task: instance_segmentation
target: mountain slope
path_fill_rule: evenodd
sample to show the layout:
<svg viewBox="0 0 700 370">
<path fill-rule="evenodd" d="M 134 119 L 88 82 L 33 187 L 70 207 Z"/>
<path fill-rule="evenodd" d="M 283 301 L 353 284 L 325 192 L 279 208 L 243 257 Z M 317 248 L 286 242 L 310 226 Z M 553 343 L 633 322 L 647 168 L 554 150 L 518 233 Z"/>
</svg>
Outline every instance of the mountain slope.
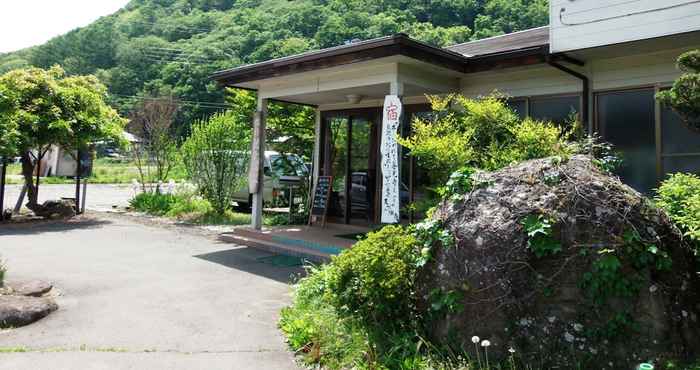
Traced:
<svg viewBox="0 0 700 370">
<path fill-rule="evenodd" d="M 367 39 L 402 32 L 429 43 L 441 46 L 547 24 L 547 0 L 133 0 L 125 8 L 90 25 L 55 38 L 43 45 L 0 56 L 0 72 L 28 65 L 43 67 L 60 64 L 71 74 L 96 74 L 109 88 L 114 103 L 124 114 L 145 95 L 173 94 L 183 101 L 183 110 L 178 120 L 181 127 L 186 128 L 188 122 L 222 108 L 223 91 L 207 78 L 214 71 L 235 66 L 337 45 L 353 39 Z"/>
</svg>

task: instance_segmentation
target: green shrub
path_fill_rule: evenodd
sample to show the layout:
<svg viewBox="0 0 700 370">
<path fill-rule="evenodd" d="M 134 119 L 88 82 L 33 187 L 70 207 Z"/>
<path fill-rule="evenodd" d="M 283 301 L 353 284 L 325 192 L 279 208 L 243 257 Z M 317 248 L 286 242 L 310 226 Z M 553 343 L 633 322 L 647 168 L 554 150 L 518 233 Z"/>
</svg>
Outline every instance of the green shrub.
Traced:
<svg viewBox="0 0 700 370">
<path fill-rule="evenodd" d="M 171 210 L 173 206 L 178 200 L 175 195 L 152 192 L 144 192 L 139 194 L 130 200 L 130 206 L 138 211 L 154 215 L 166 215 Z"/>
<path fill-rule="evenodd" d="M 4 262 L 0 257 L 0 287 L 3 287 L 4 283 L 4 278 L 7 270 Z"/>
<path fill-rule="evenodd" d="M 409 229 L 399 226 L 388 226 L 376 232 L 369 233 L 366 238 L 356 244 L 353 248 L 342 253 L 334 259 L 327 273 L 326 284 L 326 292 L 331 302 L 341 313 L 354 316 L 370 327 L 402 326 L 412 317 L 414 308 L 413 287 L 418 255 L 418 242 Z"/>
<path fill-rule="evenodd" d="M 399 139 L 400 144 L 408 148 L 424 167 L 433 169 L 431 173 L 436 184 L 444 183 L 450 174 L 462 167 L 469 166 L 485 170 L 495 170 L 520 161 L 556 155 L 568 155 L 571 149 L 566 143 L 570 132 L 553 123 L 528 119 L 522 120 L 507 106 L 504 96 L 495 94 L 479 99 L 470 99 L 457 95 L 430 98 L 434 114 L 432 119 L 417 119 L 413 122 L 411 135 L 407 138 Z"/>
<path fill-rule="evenodd" d="M 183 159 L 190 177 L 198 186 L 202 195 L 208 200 L 216 213 L 223 215 L 225 211 L 229 209 L 233 201 L 233 195 L 245 184 L 250 153 L 251 130 L 248 123 L 239 119 L 231 112 L 214 115 L 206 121 L 195 122 L 192 126 L 192 134 L 181 147 Z"/>
<path fill-rule="evenodd" d="M 658 206 L 665 210 L 670 217 L 687 237 L 694 241 L 696 248 L 696 255 L 700 250 L 700 177 L 693 174 L 688 174 L 678 173 L 672 175 L 666 180 L 661 185 L 657 191 L 656 202 Z"/>
</svg>

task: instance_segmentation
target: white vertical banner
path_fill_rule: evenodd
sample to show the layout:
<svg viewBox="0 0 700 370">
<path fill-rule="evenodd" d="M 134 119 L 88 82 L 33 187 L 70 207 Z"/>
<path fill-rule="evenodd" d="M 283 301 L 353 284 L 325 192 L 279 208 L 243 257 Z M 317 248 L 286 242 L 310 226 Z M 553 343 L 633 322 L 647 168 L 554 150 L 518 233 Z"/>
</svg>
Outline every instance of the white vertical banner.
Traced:
<svg viewBox="0 0 700 370">
<path fill-rule="evenodd" d="M 381 223 L 398 223 L 400 219 L 400 174 L 399 149 L 397 140 L 398 130 L 400 126 L 402 114 L 402 103 L 398 95 L 388 95 L 385 99 L 383 111 L 383 125 L 381 141 L 381 162 L 383 179 L 381 209 L 382 214 L 381 219 Z"/>
</svg>

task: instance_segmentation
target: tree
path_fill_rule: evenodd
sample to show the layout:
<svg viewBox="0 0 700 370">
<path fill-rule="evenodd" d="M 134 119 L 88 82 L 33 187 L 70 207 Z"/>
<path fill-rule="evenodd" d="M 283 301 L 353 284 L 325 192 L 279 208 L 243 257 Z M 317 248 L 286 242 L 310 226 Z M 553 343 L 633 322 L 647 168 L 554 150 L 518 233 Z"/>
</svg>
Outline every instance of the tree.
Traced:
<svg viewBox="0 0 700 370">
<path fill-rule="evenodd" d="M 37 189 L 32 180 L 32 175 L 36 164 L 43 156 L 51 145 L 57 145 L 69 151 L 84 150 L 94 141 L 109 140 L 122 141 L 121 135 L 125 122 L 114 109 L 110 108 L 104 101 L 106 89 L 94 76 L 66 76 L 62 68 L 56 66 L 47 70 L 36 68 L 15 70 L 0 76 L 0 90 L 4 97 L 0 109 L 0 122 L 16 128 L 16 146 L 22 162 L 22 173 L 27 187 L 28 201 L 27 207 L 37 213 L 42 209 L 37 202 Z"/>
<path fill-rule="evenodd" d="M 201 193 L 212 205 L 215 211 L 220 215 L 230 208 L 234 193 L 245 184 L 250 155 L 251 133 L 249 122 L 239 119 L 231 111 L 214 115 L 206 121 L 199 121 L 192 125 L 192 135 L 186 140 L 181 149 L 184 162 L 190 177 L 198 186 Z"/>
<path fill-rule="evenodd" d="M 138 169 L 143 192 L 148 191 L 148 184 L 152 183 L 156 184 L 155 192 L 160 192 L 160 184 L 168 179 L 169 174 L 178 159 L 177 144 L 171 129 L 179 108 L 177 101 L 171 97 L 162 97 L 158 98 L 144 98 L 132 114 L 127 130 L 140 137 L 142 141 L 132 147 L 132 153 Z"/>
<path fill-rule="evenodd" d="M 680 115 L 683 121 L 689 129 L 700 132 L 700 50 L 695 50 L 684 53 L 680 56 L 677 61 L 678 68 L 684 72 L 674 83 L 673 88 L 658 93 L 657 98 L 660 102 L 669 106 Z"/>
</svg>

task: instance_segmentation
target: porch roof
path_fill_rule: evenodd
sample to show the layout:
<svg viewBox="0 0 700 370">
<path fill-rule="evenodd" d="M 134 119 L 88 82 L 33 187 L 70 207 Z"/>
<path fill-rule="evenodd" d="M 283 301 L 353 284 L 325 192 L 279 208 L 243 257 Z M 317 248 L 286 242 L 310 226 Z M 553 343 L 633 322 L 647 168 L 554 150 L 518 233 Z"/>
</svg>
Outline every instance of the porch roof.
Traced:
<svg viewBox="0 0 700 370">
<path fill-rule="evenodd" d="M 548 27 L 541 27 L 471 42 L 444 48 L 435 47 L 413 39 L 404 34 L 400 34 L 348 44 L 238 67 L 214 73 L 211 78 L 226 86 L 251 88 L 250 82 L 280 77 L 312 71 L 395 56 L 403 56 L 462 74 L 515 66 L 543 63 L 549 54 L 549 38 Z"/>
</svg>

